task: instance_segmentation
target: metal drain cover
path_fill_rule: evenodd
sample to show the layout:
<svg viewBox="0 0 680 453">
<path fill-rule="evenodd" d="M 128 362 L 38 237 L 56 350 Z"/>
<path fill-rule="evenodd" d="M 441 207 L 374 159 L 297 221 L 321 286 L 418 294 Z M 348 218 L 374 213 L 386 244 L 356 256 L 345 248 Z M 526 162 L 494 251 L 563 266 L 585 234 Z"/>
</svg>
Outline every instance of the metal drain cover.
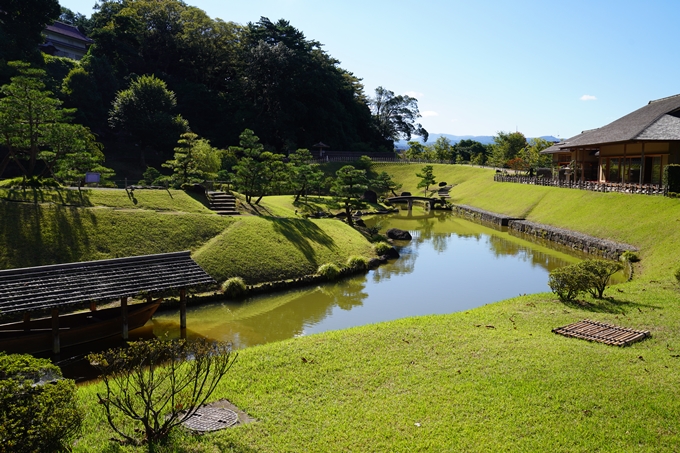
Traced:
<svg viewBox="0 0 680 453">
<path fill-rule="evenodd" d="M 203 407 L 198 409 L 195 414 L 183 423 L 186 428 L 195 431 L 204 432 L 220 430 L 234 425 L 239 421 L 238 416 L 233 410 L 222 408 Z"/>
</svg>

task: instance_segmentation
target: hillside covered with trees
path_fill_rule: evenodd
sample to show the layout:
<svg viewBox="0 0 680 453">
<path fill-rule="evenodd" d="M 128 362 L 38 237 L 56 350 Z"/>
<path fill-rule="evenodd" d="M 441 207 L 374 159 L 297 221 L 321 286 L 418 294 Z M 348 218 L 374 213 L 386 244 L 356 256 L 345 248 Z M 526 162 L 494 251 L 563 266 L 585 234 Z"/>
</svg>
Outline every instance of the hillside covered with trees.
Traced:
<svg viewBox="0 0 680 453">
<path fill-rule="evenodd" d="M 245 25 L 209 17 L 204 11 L 179 0 L 99 0 L 91 17 L 59 7 L 57 0 L 33 0 L 17 3 L 11 13 L 0 18 L 0 36 L 21 44 L 0 53 L 0 85 L 6 85 L 20 73 L 13 61 L 23 61 L 45 72 L 40 81 L 73 123 L 87 127 L 102 144 L 107 163 L 119 176 L 139 177 L 148 165 L 159 169 L 162 163 L 170 159 L 181 135 L 190 132 L 220 149 L 237 144 L 244 129 L 254 130 L 267 151 L 285 154 L 323 141 L 335 150 L 368 151 L 392 151 L 394 140 L 411 137 L 412 133 L 427 138 L 427 132 L 416 121 L 420 116 L 415 99 L 394 94 L 380 86 L 374 100 L 366 94 L 360 78 L 340 66 L 340 62 L 323 50 L 320 42 L 309 38 L 284 19 L 273 21 L 264 17 Z M 80 61 L 40 54 L 38 46 L 42 41 L 41 30 L 55 19 L 74 25 L 94 41 L 85 57 Z M 15 160 L 6 153 L 13 140 L 4 136 L 0 158 L 9 161 L 5 177 L 19 174 Z M 5 118 L 7 124 L 18 124 L 17 118 Z"/>
</svg>

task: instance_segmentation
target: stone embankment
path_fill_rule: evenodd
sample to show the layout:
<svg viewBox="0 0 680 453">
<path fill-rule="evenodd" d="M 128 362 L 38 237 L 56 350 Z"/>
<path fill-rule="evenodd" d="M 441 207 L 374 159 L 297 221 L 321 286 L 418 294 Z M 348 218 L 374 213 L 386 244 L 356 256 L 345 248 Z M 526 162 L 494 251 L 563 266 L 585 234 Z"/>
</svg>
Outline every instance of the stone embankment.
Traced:
<svg viewBox="0 0 680 453">
<path fill-rule="evenodd" d="M 519 232 L 554 242 L 570 248 L 607 259 L 617 260 L 625 251 L 639 251 L 636 247 L 630 245 L 597 238 L 577 232 L 523 220 L 511 220 L 508 225 L 510 230 Z"/>
<path fill-rule="evenodd" d="M 553 242 L 580 251 L 607 259 L 617 260 L 624 251 L 639 251 L 634 246 L 603 239 L 564 229 L 535 223 L 522 219 L 495 213 L 464 205 L 454 205 L 452 210 L 461 216 L 473 220 L 492 224 L 498 226 L 508 226 L 510 230 L 522 233 Z"/>
<path fill-rule="evenodd" d="M 508 226 L 511 220 L 523 220 L 513 217 L 504 215 L 486 211 L 466 205 L 453 205 L 453 211 L 457 214 L 472 220 L 490 223 L 500 226 Z"/>
</svg>

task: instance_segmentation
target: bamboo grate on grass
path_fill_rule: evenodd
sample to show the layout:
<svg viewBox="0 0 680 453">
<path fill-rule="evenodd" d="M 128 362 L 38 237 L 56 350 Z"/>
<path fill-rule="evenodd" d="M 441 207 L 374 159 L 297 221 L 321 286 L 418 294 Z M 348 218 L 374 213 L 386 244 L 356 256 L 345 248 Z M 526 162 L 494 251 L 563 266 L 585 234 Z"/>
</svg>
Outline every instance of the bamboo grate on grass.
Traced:
<svg viewBox="0 0 680 453">
<path fill-rule="evenodd" d="M 565 336 L 588 340 L 616 346 L 626 346 L 651 336 L 650 331 L 637 330 L 613 325 L 586 319 L 569 325 L 553 329 L 552 332 Z"/>
</svg>

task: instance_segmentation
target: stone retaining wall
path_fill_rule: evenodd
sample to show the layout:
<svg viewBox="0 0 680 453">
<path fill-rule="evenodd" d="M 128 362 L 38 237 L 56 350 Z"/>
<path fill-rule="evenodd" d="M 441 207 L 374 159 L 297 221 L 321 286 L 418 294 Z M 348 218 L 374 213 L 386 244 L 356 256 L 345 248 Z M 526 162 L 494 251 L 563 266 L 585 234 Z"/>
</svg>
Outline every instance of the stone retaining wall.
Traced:
<svg viewBox="0 0 680 453">
<path fill-rule="evenodd" d="M 630 245 L 597 238 L 580 233 L 568 230 L 545 225 L 539 224 L 524 220 L 511 220 L 508 225 L 510 230 L 516 231 L 554 242 L 563 245 L 572 249 L 595 255 L 607 259 L 617 260 L 622 253 L 628 250 L 633 251 L 639 251 L 636 247 Z"/>
<path fill-rule="evenodd" d="M 516 218 L 483 210 L 469 206 L 463 205 L 453 205 L 453 211 L 457 214 L 470 219 L 495 224 L 501 226 L 508 226 L 510 221 L 515 220 L 522 220 Z"/>
</svg>

